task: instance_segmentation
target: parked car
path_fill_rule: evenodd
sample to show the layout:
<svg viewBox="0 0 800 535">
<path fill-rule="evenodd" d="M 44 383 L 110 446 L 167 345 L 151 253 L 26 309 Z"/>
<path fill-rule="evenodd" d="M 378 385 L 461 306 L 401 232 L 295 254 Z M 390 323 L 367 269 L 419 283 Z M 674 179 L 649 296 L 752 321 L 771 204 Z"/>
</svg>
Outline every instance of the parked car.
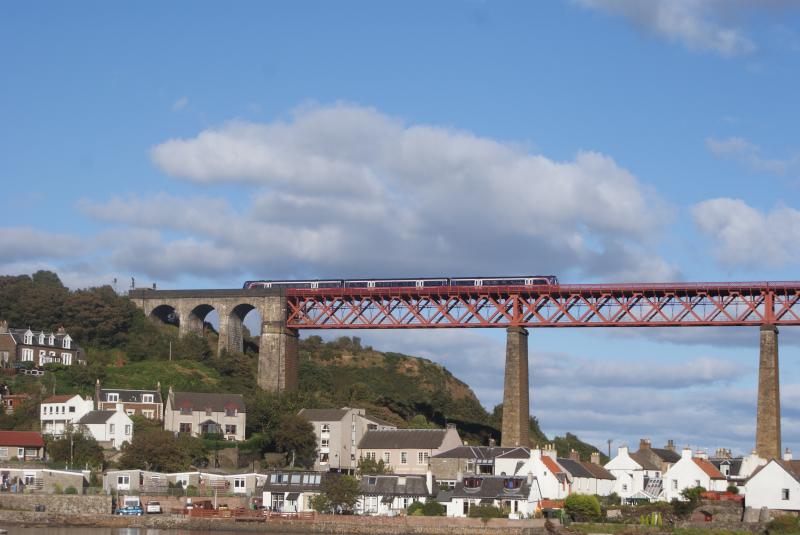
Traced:
<svg viewBox="0 0 800 535">
<path fill-rule="evenodd" d="M 151 500 L 147 502 L 146 507 L 146 514 L 162 514 L 162 509 L 159 502 Z"/>
<path fill-rule="evenodd" d="M 135 516 L 142 516 L 144 513 L 141 503 L 138 497 L 134 496 L 129 496 L 122 499 L 121 507 L 120 505 L 115 512 L 117 515 Z"/>
</svg>

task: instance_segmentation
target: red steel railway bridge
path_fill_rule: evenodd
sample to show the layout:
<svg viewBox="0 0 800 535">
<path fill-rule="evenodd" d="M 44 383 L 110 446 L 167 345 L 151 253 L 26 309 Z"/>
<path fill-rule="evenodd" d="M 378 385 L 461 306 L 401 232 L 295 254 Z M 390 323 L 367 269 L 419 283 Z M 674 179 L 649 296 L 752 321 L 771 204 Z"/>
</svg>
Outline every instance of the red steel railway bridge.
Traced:
<svg viewBox="0 0 800 535">
<path fill-rule="evenodd" d="M 781 449 L 778 355 L 778 326 L 800 325 L 800 282 L 739 282 L 735 283 L 680 283 L 502 286 L 444 286 L 421 288 L 366 288 L 187 290 L 131 290 L 129 297 L 154 320 L 178 321 L 181 334 L 201 331 L 205 317 L 214 309 L 219 315 L 219 350 L 242 350 L 242 319 L 252 310 L 258 310 L 262 320 L 259 356 L 259 386 L 271 390 L 290 390 L 297 387 L 297 331 L 305 329 L 506 328 L 507 334 L 502 445 L 526 445 L 529 413 L 528 329 L 579 327 L 669 327 L 746 326 L 759 327 L 760 341 L 756 450 L 764 458 L 780 457 Z"/>
</svg>

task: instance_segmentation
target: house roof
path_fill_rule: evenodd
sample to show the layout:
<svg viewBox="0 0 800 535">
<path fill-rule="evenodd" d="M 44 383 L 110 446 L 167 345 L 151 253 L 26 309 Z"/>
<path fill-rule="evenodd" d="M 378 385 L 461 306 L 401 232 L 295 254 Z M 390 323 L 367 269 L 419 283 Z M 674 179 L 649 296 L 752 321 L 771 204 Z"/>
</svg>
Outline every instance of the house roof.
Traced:
<svg viewBox="0 0 800 535">
<path fill-rule="evenodd" d="M 85 425 L 96 424 L 101 424 L 105 423 L 114 415 L 116 411 L 110 410 L 93 410 L 95 411 L 90 411 L 83 416 L 77 423 Z"/>
<path fill-rule="evenodd" d="M 304 409 L 306 408 L 300 410 L 298 414 L 303 417 L 312 422 L 340 421 L 346 414 L 348 410 L 342 409 Z"/>
<path fill-rule="evenodd" d="M 397 496 L 425 496 L 429 495 L 426 483 L 426 478 L 423 476 L 412 476 L 378 475 L 374 476 L 364 475 L 359 482 L 359 488 L 362 493 L 368 495 Z M 406 482 L 400 485 L 401 480 Z"/>
<path fill-rule="evenodd" d="M 490 476 L 484 476 L 482 477 L 470 477 L 466 478 L 462 481 L 457 482 L 450 495 L 453 498 L 464 498 L 517 499 L 526 499 L 530 493 L 530 487 L 526 478 L 520 477 Z M 476 487 L 465 487 L 465 482 L 469 481 L 479 481 L 480 485 Z M 519 485 L 515 488 L 508 488 L 514 485 L 507 484 L 513 480 Z"/>
<path fill-rule="evenodd" d="M 145 394 L 150 394 L 154 396 L 154 400 L 153 403 L 162 403 L 161 394 L 158 390 L 141 390 L 119 389 L 115 389 L 101 389 L 100 392 L 101 402 L 109 402 L 107 394 L 112 393 L 118 394 L 118 402 L 125 403 L 142 403 L 142 396 Z"/>
<path fill-rule="evenodd" d="M 358 445 L 359 449 L 398 449 L 402 448 L 413 449 L 435 449 L 440 447 L 446 436 L 447 430 L 437 429 L 402 429 L 400 430 L 371 430 L 366 432 Z"/>
<path fill-rule="evenodd" d="M 496 455 L 497 458 L 512 459 L 530 459 L 530 449 L 523 447 L 514 447 L 512 448 L 493 448 L 496 450 L 503 450 L 503 452 Z"/>
<path fill-rule="evenodd" d="M 583 478 L 594 478 L 593 473 L 588 470 L 580 461 L 576 461 L 568 458 L 558 458 L 557 460 L 559 465 L 565 469 L 571 476 Z"/>
<path fill-rule="evenodd" d="M 47 332 L 40 330 L 31 330 L 33 337 L 31 346 L 63 349 L 63 341 L 65 337 L 69 336 L 68 334 L 58 334 L 54 332 Z M 24 345 L 24 336 L 28 329 L 19 329 L 9 328 L 8 333 L 17 345 Z M 81 349 L 70 336 L 70 347 L 67 351 L 80 351 Z M 44 332 L 45 338 L 45 344 L 39 344 L 39 335 Z M 54 342 L 51 346 L 49 343 L 50 334 L 52 334 L 54 338 Z"/>
<path fill-rule="evenodd" d="M 645 470 L 660 471 L 661 467 L 655 464 L 648 459 L 647 455 L 640 452 L 629 453 L 630 457 Z"/>
<path fill-rule="evenodd" d="M 264 492 L 319 492 L 322 484 L 325 480 L 329 476 L 327 472 L 274 472 L 267 475 L 263 488 Z M 282 478 L 283 482 L 278 483 L 275 479 L 279 476 Z"/>
<path fill-rule="evenodd" d="M 554 459 L 547 455 L 542 455 L 541 459 L 545 466 L 554 474 L 563 473 L 563 470 Z"/>
<path fill-rule="evenodd" d="M 523 448 L 511 448 L 480 446 L 459 446 L 437 454 L 432 458 L 453 458 L 464 459 L 489 460 L 500 457 L 507 458 L 518 458 L 510 454 L 521 451 L 525 454 L 521 458 L 530 458 L 529 452 Z"/>
<path fill-rule="evenodd" d="M 41 434 L 37 432 L 25 431 L 0 431 L 0 446 L 35 447 L 44 447 L 45 444 Z"/>
<path fill-rule="evenodd" d="M 368 421 L 377 425 L 381 426 L 396 427 L 395 425 L 391 423 L 367 414 L 362 415 L 362 417 Z"/>
<path fill-rule="evenodd" d="M 594 478 L 598 479 L 615 480 L 615 476 L 610 472 L 603 467 L 599 465 L 589 462 L 581 462 L 581 463 L 585 469 L 592 473 Z"/>
<path fill-rule="evenodd" d="M 64 403 L 68 401 L 77 396 L 80 397 L 78 394 L 67 394 L 63 395 L 54 395 L 47 398 L 42 401 L 42 403 Z"/>
<path fill-rule="evenodd" d="M 727 479 L 712 463 L 705 459 L 694 458 L 692 459 L 699 468 L 707 475 L 712 479 Z"/>
<path fill-rule="evenodd" d="M 681 459 L 681 455 L 674 451 L 668 449 L 662 448 L 651 448 L 649 449 L 665 462 L 670 463 L 677 463 Z"/>
<path fill-rule="evenodd" d="M 709 460 L 717 469 L 721 471 L 722 465 L 727 464 L 729 467 L 729 471 L 728 476 L 731 477 L 739 476 L 741 469 L 743 460 L 740 456 L 735 458 L 710 458 Z"/>
<path fill-rule="evenodd" d="M 204 410 L 208 408 L 215 412 L 223 412 L 228 408 L 234 408 L 241 412 L 245 412 L 245 404 L 242 394 L 214 393 L 173 392 L 173 404 L 172 408 L 176 410 L 180 408 L 190 408 L 193 410 Z"/>
</svg>

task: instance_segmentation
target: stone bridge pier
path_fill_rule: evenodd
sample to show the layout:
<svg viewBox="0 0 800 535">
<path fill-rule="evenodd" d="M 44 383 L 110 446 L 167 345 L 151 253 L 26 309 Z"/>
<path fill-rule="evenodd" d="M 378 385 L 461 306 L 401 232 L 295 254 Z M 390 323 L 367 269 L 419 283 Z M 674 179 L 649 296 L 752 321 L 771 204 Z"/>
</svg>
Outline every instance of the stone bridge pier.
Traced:
<svg viewBox="0 0 800 535">
<path fill-rule="evenodd" d="M 258 371 L 258 383 L 261 388 L 271 391 L 296 390 L 298 382 L 298 331 L 286 327 L 287 310 L 286 297 L 278 290 L 174 290 L 158 291 L 142 289 L 130 291 L 129 297 L 151 320 L 178 325 L 180 337 L 192 334 L 202 336 L 205 320 L 212 311 L 216 311 L 219 317 L 219 338 L 217 350 L 218 357 L 222 357 L 226 351 L 243 352 L 243 320 L 250 311 L 257 310 L 261 318 Z"/>
</svg>

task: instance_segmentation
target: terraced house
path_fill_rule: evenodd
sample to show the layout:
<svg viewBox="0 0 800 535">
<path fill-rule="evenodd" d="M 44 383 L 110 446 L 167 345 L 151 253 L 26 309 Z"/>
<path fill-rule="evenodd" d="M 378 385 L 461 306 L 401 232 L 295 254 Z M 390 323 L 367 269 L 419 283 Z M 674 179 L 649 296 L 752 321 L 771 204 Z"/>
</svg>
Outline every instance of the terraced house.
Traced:
<svg viewBox="0 0 800 535">
<path fill-rule="evenodd" d="M 116 410 L 117 404 L 122 404 L 124 412 L 129 416 L 137 415 L 153 420 L 163 420 L 164 413 L 160 382 L 157 385 L 155 390 L 107 389 L 102 389 L 98 378 L 95 387 L 95 402 L 97 410 Z"/>
<path fill-rule="evenodd" d="M 245 439 L 246 410 L 243 395 L 237 394 L 174 392 L 170 386 L 164 414 L 164 428 L 175 433 L 187 433 L 194 436 L 213 435 L 222 435 L 228 440 L 240 441 Z"/>
<path fill-rule="evenodd" d="M 0 324 L 0 366 L 8 367 L 17 362 L 29 362 L 36 366 L 52 363 L 66 365 L 85 364 L 83 349 L 77 345 L 62 327 L 55 332 L 46 332 L 42 330 L 36 332 L 30 329 L 17 329 L 9 328 L 7 322 L 3 320 Z"/>
</svg>

